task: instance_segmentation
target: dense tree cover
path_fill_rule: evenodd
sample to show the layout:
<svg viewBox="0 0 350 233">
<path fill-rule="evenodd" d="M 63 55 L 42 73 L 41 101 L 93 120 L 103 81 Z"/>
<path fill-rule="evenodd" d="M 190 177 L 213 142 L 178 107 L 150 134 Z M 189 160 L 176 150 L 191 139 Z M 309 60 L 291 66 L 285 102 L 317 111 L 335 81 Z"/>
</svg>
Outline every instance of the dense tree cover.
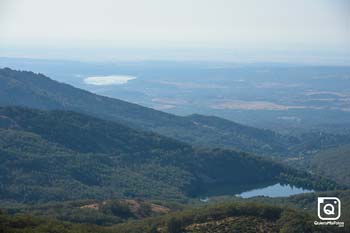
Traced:
<svg viewBox="0 0 350 233">
<path fill-rule="evenodd" d="M 0 108 L 1 121 L 7 122 L 10 121 L 13 125 L 3 128 L 11 128 L 29 132 L 39 135 L 46 140 L 60 144 L 67 148 L 84 153 L 129 153 L 142 151 L 147 152 L 156 148 L 162 150 L 171 150 L 189 147 L 185 144 L 153 133 L 148 133 L 132 129 L 117 123 L 103 120 L 72 112 L 62 111 L 50 111 L 46 112 L 16 107 L 9 107 L 5 108 Z"/>
<path fill-rule="evenodd" d="M 64 202 L 41 205 L 29 206 L 18 206 L 17 209 L 11 208 L 4 211 L 21 216 L 25 213 L 29 213 L 43 217 L 58 218 L 58 219 L 77 223 L 84 223 L 104 225 L 113 225 L 113 232 L 261 232 L 348 232 L 349 228 L 347 224 L 350 220 L 350 190 L 345 191 L 329 191 L 329 192 L 301 194 L 289 197 L 274 198 L 262 197 L 256 197 L 247 199 L 234 197 L 230 199 L 222 200 L 220 203 L 200 204 L 184 210 L 185 206 L 172 208 L 172 210 L 183 210 L 153 218 L 122 218 L 113 214 L 110 207 L 115 206 L 120 207 L 125 210 L 125 203 L 120 200 L 107 201 L 104 207 L 99 209 L 82 209 L 81 207 L 97 202 L 92 200 L 69 202 Z M 317 196 L 334 196 L 340 198 L 342 205 L 342 215 L 339 221 L 345 221 L 345 228 L 331 227 L 314 227 L 312 222 L 318 219 L 317 214 Z M 130 209 L 126 213 L 136 214 Z M 151 204 L 147 200 L 145 203 Z M 134 219 L 142 219 L 137 221 Z"/>
<path fill-rule="evenodd" d="M 174 200 L 183 200 L 190 196 L 197 195 L 209 186 L 212 190 L 222 185 L 230 185 L 255 184 L 265 182 L 284 181 L 323 190 L 336 188 L 335 184 L 285 167 L 281 165 L 265 159 L 234 151 L 218 149 L 195 149 L 185 144 L 151 133 L 146 133 L 128 128 L 115 123 L 72 112 L 56 111 L 43 111 L 17 107 L 0 108 L 1 121 L 7 122 L 0 131 L 0 170 L 1 174 L 0 199 L 5 200 L 13 200 L 26 203 L 34 202 L 85 199 L 133 198 L 135 197 Z"/>
<path fill-rule="evenodd" d="M 18 204 L 9 203 L 3 207 L 5 212 L 12 215 L 17 214 L 30 214 L 36 217 L 57 219 L 62 221 L 66 221 L 74 223 L 79 223 L 92 224 L 104 226 L 108 226 L 134 219 L 143 219 L 143 218 L 159 216 L 167 213 L 173 211 L 183 210 L 186 205 L 168 201 L 164 201 L 133 199 L 113 199 L 109 200 L 82 200 L 70 201 L 50 202 L 42 204 Z"/>
<path fill-rule="evenodd" d="M 350 222 L 350 190 L 336 190 L 338 191 L 317 192 L 295 195 L 288 197 L 268 198 L 270 197 L 257 197 L 246 199 L 235 199 L 234 202 L 247 203 L 251 203 L 252 202 L 262 204 L 262 203 L 277 206 L 283 208 L 288 208 L 293 209 L 301 213 L 304 212 L 308 213 L 314 220 L 318 220 L 317 211 L 317 197 L 338 197 L 341 201 L 341 216 L 339 220 L 345 222 L 345 227 L 344 231 L 349 233 L 350 229 L 350 224 L 346 224 Z M 291 218 L 287 218 L 285 219 L 291 222 L 296 220 Z M 228 198 L 221 201 L 230 201 Z"/>
<path fill-rule="evenodd" d="M 290 155 L 310 153 L 325 148 L 336 145 L 341 145 L 350 141 L 350 135 L 336 135 L 313 133 L 308 134 L 298 137 L 282 136 L 271 131 L 258 129 L 237 124 L 233 122 L 215 117 L 209 117 L 198 115 L 194 115 L 186 117 L 182 117 L 169 114 L 123 101 L 96 95 L 68 85 L 54 81 L 41 74 L 37 74 L 30 72 L 17 71 L 6 68 L 0 70 L 0 106 L 17 105 L 43 109 L 57 109 L 70 110 L 88 114 L 109 120 L 117 121 L 132 127 L 144 129 L 162 134 L 190 144 L 209 147 L 219 147 L 257 153 L 263 155 Z"/>
<path fill-rule="evenodd" d="M 29 215 L 19 215 L 13 216 L 5 214 L 0 214 L 0 233 L 49 233 L 47 232 L 54 233 L 94 233 L 98 232 L 103 233 L 113 232 L 107 230 L 103 228 L 92 225 L 84 225 L 68 223 L 51 219 L 45 218 L 39 218 L 33 217 Z"/>
<path fill-rule="evenodd" d="M 117 224 L 128 219 L 129 223 L 111 228 L 82 225 L 21 215 L 11 216 L 0 214 L 0 232 L 197 232 L 215 231 L 220 232 L 257 232 L 262 229 L 266 232 L 311 232 L 315 230 L 310 225 L 308 215 L 299 214 L 282 208 L 241 204 L 229 204 L 197 210 L 195 209 L 140 221 L 130 220 L 153 216 L 152 209 L 146 202 L 141 202 L 137 212 L 118 199 L 125 198 L 139 198 L 165 200 L 185 201 L 200 194 L 208 188 L 215 189 L 225 185 L 238 186 L 245 184 L 259 184 L 269 182 L 284 182 L 317 190 L 329 190 L 343 187 L 326 179 L 286 167 L 272 161 L 240 152 L 222 149 L 199 149 L 173 139 L 135 129 L 140 128 L 158 132 L 197 145 L 220 146 L 264 153 L 296 153 L 313 152 L 321 148 L 343 143 L 348 140 L 347 136 L 310 134 L 299 138 L 282 136 L 267 130 L 261 130 L 239 125 L 219 118 L 194 115 L 187 117 L 179 117 L 128 103 L 99 96 L 51 80 L 44 76 L 28 72 L 20 72 L 7 69 L 0 69 L 0 105 L 15 104 L 45 109 L 61 109 L 70 111 L 43 111 L 20 107 L 0 107 L 0 203 L 30 203 L 35 204 L 56 201 L 91 199 L 100 202 L 110 199 L 97 210 L 77 207 L 48 208 L 45 213 L 58 210 L 62 212 L 48 215 L 65 221 L 103 225 Z M 39 209 L 27 211 L 13 209 L 9 212 L 40 212 Z M 76 113 L 72 111 L 83 112 L 91 116 Z M 98 116 L 106 120 L 92 117 Z"/>
<path fill-rule="evenodd" d="M 250 232 L 254 233 L 259 232 L 281 232 L 285 233 L 316 232 L 322 233 L 339 232 L 346 232 L 347 229 L 332 227 L 317 227 L 313 225 L 313 217 L 305 213 L 299 212 L 289 209 L 264 205 L 260 205 L 249 203 L 226 203 L 198 208 L 194 208 L 172 213 L 158 217 L 139 220 L 133 220 L 126 223 L 118 224 L 108 228 L 94 225 L 74 224 L 46 218 L 39 218 L 28 215 L 17 215 L 11 216 L 0 212 L 0 232 L 12 233 L 31 232 L 35 233 L 48 232 L 72 233 L 79 232 L 134 233 L 172 233 L 195 232 L 199 233 L 203 232 L 231 233 L 234 232 Z"/>
<path fill-rule="evenodd" d="M 343 146 L 323 151 L 316 154 L 310 157 L 306 162 L 306 167 L 314 173 L 319 174 L 330 179 L 334 180 L 338 183 L 350 187 L 350 145 L 345 145 L 347 146 Z"/>
<path fill-rule="evenodd" d="M 192 144 L 197 145 L 204 145 L 223 148 L 231 148 L 254 153 L 261 155 L 288 156 L 305 155 L 312 154 L 318 151 L 338 145 L 342 145 L 347 144 L 350 140 L 350 134 L 338 134 L 340 135 L 315 132 L 309 132 L 297 136 L 283 135 L 274 132 L 270 130 L 259 129 L 235 123 L 234 122 L 217 117 L 194 114 L 187 117 L 197 125 L 202 127 L 194 134 L 185 129 L 178 129 L 181 133 L 170 130 L 166 132 L 158 131 L 162 134 L 185 141 L 187 141 L 186 138 L 192 138 Z M 219 134 L 222 136 L 214 137 L 209 137 L 214 134 Z"/>
<path fill-rule="evenodd" d="M 249 233 L 264 232 L 282 232 L 286 233 L 315 232 L 345 232 L 345 229 L 338 229 L 327 227 L 316 227 L 312 224 L 314 220 L 310 215 L 289 209 L 249 203 L 223 203 L 225 204 L 213 205 L 195 209 L 189 209 L 184 211 L 172 213 L 158 218 L 147 219 L 140 221 L 132 221 L 127 223 L 116 225 L 114 229 L 118 232 L 160 232 L 164 233 L 169 232 L 175 233 L 190 232 L 215 232 L 220 233 L 245 232 Z"/>
<path fill-rule="evenodd" d="M 288 166 L 300 169 L 319 176 L 329 179 L 338 183 L 339 184 L 348 188 L 350 187 L 350 169 L 349 171 L 350 163 L 350 145 L 348 144 L 343 146 L 335 147 L 321 151 L 317 153 L 302 157 L 296 160 L 290 159 L 285 160 L 285 162 Z"/>
</svg>

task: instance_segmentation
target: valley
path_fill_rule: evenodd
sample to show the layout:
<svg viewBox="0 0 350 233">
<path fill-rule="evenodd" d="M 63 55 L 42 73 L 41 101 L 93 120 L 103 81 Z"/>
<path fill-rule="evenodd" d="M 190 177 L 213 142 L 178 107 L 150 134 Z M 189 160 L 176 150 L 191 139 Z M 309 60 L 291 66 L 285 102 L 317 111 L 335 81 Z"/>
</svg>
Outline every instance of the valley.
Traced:
<svg viewBox="0 0 350 233">
<path fill-rule="evenodd" d="M 104 119 L 119 122 L 133 128 L 154 132 L 195 146 L 216 148 L 217 147 L 231 149 L 263 155 L 284 156 L 296 155 L 300 156 L 331 147 L 348 143 L 350 139 L 350 134 L 342 133 L 323 133 L 311 131 L 297 136 L 280 134 L 270 130 L 256 128 L 240 124 L 218 117 L 195 114 L 187 116 L 179 116 L 159 111 L 124 101 L 94 94 L 51 79 L 41 74 L 36 74 L 31 72 L 17 71 L 6 68 L 0 70 L 1 79 L 0 94 L 0 106 L 15 105 L 46 110 L 56 109 L 74 111 Z"/>
<path fill-rule="evenodd" d="M 293 209 L 299 209 L 298 197 L 313 202 L 315 193 L 336 190 L 347 200 L 348 196 L 346 179 L 347 175 L 346 150 L 350 135 L 342 134 L 312 132 L 296 135 L 288 135 L 244 125 L 217 117 L 195 114 L 187 116 L 179 116 L 119 100 L 97 95 L 51 79 L 41 74 L 4 68 L 0 70 L 0 136 L 0 203 L 4 213 L 0 219 L 10 232 L 16 230 L 12 222 L 25 221 L 18 230 L 27 228 L 27 224 L 38 227 L 34 231 L 39 232 L 47 226 L 42 219 L 51 218 L 53 226 L 62 226 L 68 232 L 82 231 L 117 232 L 171 232 L 170 228 L 181 229 L 185 232 L 201 232 L 204 228 L 222 232 L 227 229 L 250 232 L 266 231 L 270 232 L 307 226 L 308 231 L 315 231 L 308 222 L 312 222 L 313 213 L 305 209 L 298 213 Z M 341 174 L 324 173 L 319 157 L 334 153 L 333 148 L 338 148 L 343 167 Z M 298 219 L 291 226 L 284 222 L 285 215 Z M 35 216 L 33 220 L 21 217 L 29 214 Z M 94 224 L 96 228 L 87 229 L 84 224 Z M 215 211 L 219 211 L 216 217 L 211 217 Z M 205 208 L 197 213 L 197 208 Z M 251 202 L 260 204 L 250 206 Z M 268 206 L 259 206 L 262 202 Z M 336 162 L 332 167 L 339 166 Z"/>
<path fill-rule="evenodd" d="M 247 0 L 149 0 L 145 1 L 135 0 L 61 0 L 57 1 L 35 0 L 0 0 L 0 233 L 350 233 L 350 0 Z"/>
<path fill-rule="evenodd" d="M 282 133 L 305 133 L 311 130 L 332 133 L 349 132 L 350 126 L 350 111 L 349 66 L 329 66 L 303 65 L 296 63 L 243 63 L 204 61 L 183 62 L 179 61 L 121 61 L 116 63 L 106 62 L 94 62 L 9 58 L 0 58 L 0 66 L 43 73 L 54 79 L 94 93 L 100 95 L 121 99 L 144 106 L 174 114 L 184 116 L 194 114 L 211 115 L 230 120 L 245 125 L 272 130 Z M 88 84 L 85 80 L 92 76 L 106 77 L 117 75 L 136 78 L 122 84 L 110 84 L 100 85 Z"/>
</svg>

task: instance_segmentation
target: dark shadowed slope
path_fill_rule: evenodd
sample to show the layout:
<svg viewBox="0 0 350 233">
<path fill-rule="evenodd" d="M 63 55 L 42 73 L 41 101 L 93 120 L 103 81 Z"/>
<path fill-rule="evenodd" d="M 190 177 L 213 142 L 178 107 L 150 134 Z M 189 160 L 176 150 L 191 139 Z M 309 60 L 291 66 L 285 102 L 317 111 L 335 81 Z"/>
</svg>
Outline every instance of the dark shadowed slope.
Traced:
<svg viewBox="0 0 350 233">
<path fill-rule="evenodd" d="M 255 152 L 262 154 L 283 153 L 287 153 L 288 144 L 291 139 L 274 133 L 271 131 L 251 128 L 218 118 L 210 118 L 199 115 L 195 115 L 187 117 L 181 117 L 137 105 L 120 100 L 101 96 L 52 80 L 41 74 L 37 74 L 30 72 L 16 71 L 6 68 L 0 70 L 0 105 L 4 106 L 13 105 L 25 106 L 33 108 L 46 109 L 59 109 L 76 111 L 96 116 L 100 118 L 126 123 L 130 127 L 140 128 L 160 133 L 192 144 L 216 147 L 222 146 L 226 148 L 232 148 L 244 151 Z"/>
<path fill-rule="evenodd" d="M 312 172 L 334 180 L 340 184 L 350 187 L 350 145 L 334 148 L 320 152 L 311 157 L 309 161 L 307 161 L 309 166 L 308 167 Z"/>
<path fill-rule="evenodd" d="M 17 71 L 6 68 L 0 70 L 0 106 L 16 105 L 49 110 L 50 109 L 58 109 L 75 111 L 105 119 L 122 123 L 130 127 L 153 131 L 161 134 L 190 144 L 208 147 L 219 147 L 251 152 L 261 155 L 295 155 L 313 152 L 336 145 L 341 145 L 350 141 L 350 135 L 335 135 L 312 133 L 299 138 L 280 135 L 269 130 L 258 129 L 242 125 L 216 117 L 211 117 L 199 115 L 193 115 L 186 117 L 182 117 L 166 113 L 116 99 L 101 96 L 52 80 L 41 74 L 36 74 L 31 72 Z"/>
<path fill-rule="evenodd" d="M 340 184 L 349 188 L 350 186 L 350 145 L 348 144 L 342 146 L 330 148 L 330 149 L 323 150 L 317 153 L 294 160 L 292 159 L 286 159 L 285 161 L 289 166 L 303 170 L 306 170 L 313 174 L 321 176 L 334 181 Z"/>
<path fill-rule="evenodd" d="M 332 189 L 336 187 L 334 183 L 319 179 L 306 174 L 292 170 L 271 161 L 239 152 L 217 149 L 195 149 L 186 144 L 151 133 L 146 133 L 123 126 L 119 124 L 72 112 L 57 111 L 43 111 L 17 107 L 0 108 L 0 175 L 0 199 L 27 202 L 70 200 L 74 199 L 89 198 L 107 199 L 113 197 L 138 197 L 164 199 L 184 199 L 190 196 L 197 195 L 208 187 L 214 189 L 223 185 L 239 186 L 243 184 L 257 184 L 269 182 L 287 182 L 316 189 Z"/>
</svg>

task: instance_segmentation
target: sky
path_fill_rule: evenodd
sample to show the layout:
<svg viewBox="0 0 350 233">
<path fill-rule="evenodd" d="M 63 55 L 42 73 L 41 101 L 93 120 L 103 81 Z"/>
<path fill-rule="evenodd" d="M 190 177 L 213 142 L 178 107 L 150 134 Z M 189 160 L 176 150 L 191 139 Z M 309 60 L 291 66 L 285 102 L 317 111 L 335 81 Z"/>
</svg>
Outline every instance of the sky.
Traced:
<svg viewBox="0 0 350 233">
<path fill-rule="evenodd" d="M 178 48 L 187 49 L 230 49 L 237 48 L 304 51 L 308 50 L 349 52 L 350 48 L 350 0 L 205 0 L 75 0 L 0 0 L 0 49 L 7 53 L 13 50 L 25 49 L 30 50 L 49 48 L 55 49 L 70 48 L 82 50 L 87 49 L 143 49 L 148 48 L 169 50 Z"/>
</svg>

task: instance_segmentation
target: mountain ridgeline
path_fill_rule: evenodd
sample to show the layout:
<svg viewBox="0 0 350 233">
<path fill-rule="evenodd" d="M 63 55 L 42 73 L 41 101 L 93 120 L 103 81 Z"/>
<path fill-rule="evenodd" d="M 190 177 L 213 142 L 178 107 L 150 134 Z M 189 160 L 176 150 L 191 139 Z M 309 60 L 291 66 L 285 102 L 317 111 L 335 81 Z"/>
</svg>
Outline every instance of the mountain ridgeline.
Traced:
<svg viewBox="0 0 350 233">
<path fill-rule="evenodd" d="M 298 137 L 281 135 L 274 132 L 241 125 L 221 118 L 196 114 L 184 117 L 173 115 L 119 100 L 101 96 L 54 81 L 41 74 L 5 69 L 0 70 L 0 232 L 153 232 L 175 233 L 187 232 L 333 232 L 334 228 L 313 226 L 317 192 L 285 198 L 271 198 L 260 196 L 248 199 L 234 195 L 251 188 L 280 183 L 320 191 L 330 190 L 327 195 L 341 197 L 344 207 L 349 206 L 348 191 L 343 191 L 346 187 L 335 182 L 348 184 L 346 165 L 349 148 L 342 146 L 350 141 L 349 135 L 338 135 L 311 133 Z M 293 169 L 268 157 L 258 156 L 251 154 L 281 156 L 277 161 L 301 162 L 307 158 L 311 172 Z M 234 200 L 223 204 L 202 203 L 202 197 L 214 195 L 219 200 Z M 337 150 L 329 150 L 323 153 L 314 153 L 321 149 L 340 145 Z M 348 211 L 344 211 L 342 219 L 349 219 Z M 330 168 L 339 167 L 338 171 L 324 169 L 330 164 Z M 345 227 L 336 232 L 348 232 Z M 270 205 L 256 204 L 252 202 L 266 203 Z M 296 208 L 298 212 L 286 207 Z"/>
<path fill-rule="evenodd" d="M 320 233 L 347 232 L 346 229 L 335 229 L 330 226 L 313 226 L 313 217 L 307 214 L 290 209 L 263 205 L 251 204 L 227 203 L 208 207 L 197 208 L 168 214 L 161 217 L 156 217 L 135 221 L 130 220 L 126 223 L 106 227 L 94 225 L 80 224 L 66 222 L 55 219 L 34 217 L 27 215 L 19 215 L 13 216 L 6 214 L 0 212 L 0 231 L 11 233 L 43 233 L 49 232 L 72 233 L 82 233 L 80 232 L 92 233 L 96 232 L 103 233 L 157 233 L 198 233 L 203 232 L 230 233 L 234 232 L 257 233 L 262 233 L 285 232 L 292 233 L 301 232 Z"/>
<path fill-rule="evenodd" d="M 287 168 L 277 163 L 258 157 L 235 151 L 219 149 L 196 149 L 189 145 L 156 134 L 139 131 L 120 124 L 73 112 L 56 110 L 50 111 L 37 110 L 20 107 L 6 107 L 0 109 L 0 199 L 10 201 L 29 203 L 93 198 L 98 199 L 119 198 L 147 198 L 173 200 L 184 200 L 189 197 L 198 195 L 208 187 L 212 189 L 224 185 L 239 186 L 245 184 L 256 184 L 268 182 L 285 182 L 320 190 L 333 189 L 338 187 L 335 183 Z"/>
<path fill-rule="evenodd" d="M 94 94 L 53 80 L 41 74 L 37 74 L 30 72 L 12 70 L 8 68 L 0 69 L 0 106 L 16 105 L 45 110 L 51 110 L 56 109 L 74 111 L 97 117 L 103 119 L 118 122 L 133 128 L 156 132 L 162 135 L 187 143 L 198 146 L 217 147 L 232 149 L 254 153 L 261 155 L 293 155 L 306 153 L 311 151 L 315 151 L 332 146 L 344 144 L 350 140 L 350 136 L 322 134 L 315 133 L 299 137 L 284 136 L 269 130 L 258 129 L 242 125 L 216 117 L 197 115 L 192 115 L 184 117 L 174 115 L 148 108 L 135 104 Z"/>
</svg>

